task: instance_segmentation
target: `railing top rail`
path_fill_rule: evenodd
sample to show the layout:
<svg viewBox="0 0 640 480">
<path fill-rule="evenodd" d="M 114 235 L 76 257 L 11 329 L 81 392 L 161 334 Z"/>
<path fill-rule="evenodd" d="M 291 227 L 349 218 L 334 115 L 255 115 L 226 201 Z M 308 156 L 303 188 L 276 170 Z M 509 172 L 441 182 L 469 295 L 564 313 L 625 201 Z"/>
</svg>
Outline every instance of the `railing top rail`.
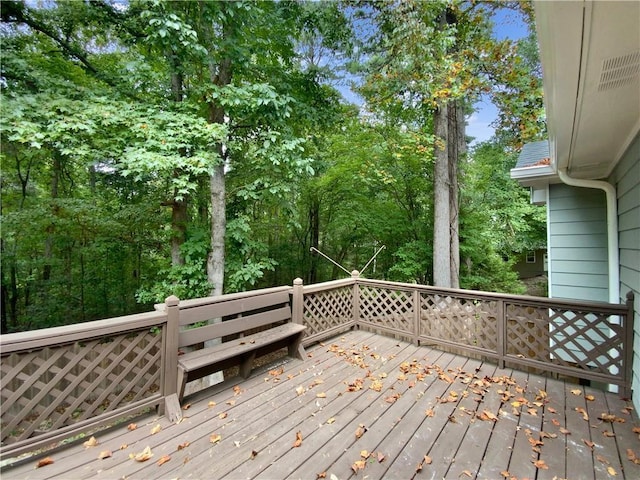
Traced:
<svg viewBox="0 0 640 480">
<path fill-rule="evenodd" d="M 210 305 L 245 298 L 292 290 L 292 286 L 278 286 L 280 287 L 275 287 L 228 294 L 198 298 L 194 299 L 180 300 L 179 305 L 179 309 L 184 309 Z M 154 308 L 159 311 L 162 311 L 166 308 L 164 303 L 154 304 Z"/>
<path fill-rule="evenodd" d="M 345 279 L 341 279 L 325 282 L 312 284 L 303 286 L 303 290 L 305 294 L 312 293 L 325 290 L 329 290 L 343 287 L 348 286 L 355 284 L 357 280 L 354 278 L 347 278 Z"/>
<path fill-rule="evenodd" d="M 595 313 L 619 314 L 623 315 L 627 313 L 627 306 L 623 304 L 614 304 L 603 302 L 588 301 L 541 297 L 499 293 L 429 286 L 417 284 L 404 283 L 362 278 L 357 278 L 358 284 L 407 290 L 417 290 L 436 294 L 451 295 L 472 299 L 497 300 L 505 300 L 511 303 L 526 305 L 545 307 L 556 307 L 572 309 L 588 309 Z"/>
<path fill-rule="evenodd" d="M 84 340 L 127 331 L 156 326 L 166 322 L 166 314 L 162 312 L 147 312 L 143 313 L 76 324 L 8 334 L 0 335 L 0 352 L 4 354 L 16 351 L 47 347 L 48 346 L 70 343 L 79 340 Z"/>
</svg>

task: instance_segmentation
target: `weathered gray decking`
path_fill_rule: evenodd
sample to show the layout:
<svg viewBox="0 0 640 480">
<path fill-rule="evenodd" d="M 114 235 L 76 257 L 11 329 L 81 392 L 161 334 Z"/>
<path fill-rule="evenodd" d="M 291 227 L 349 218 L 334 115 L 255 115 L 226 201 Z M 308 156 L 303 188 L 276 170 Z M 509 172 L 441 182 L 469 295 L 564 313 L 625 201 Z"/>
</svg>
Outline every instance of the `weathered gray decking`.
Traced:
<svg viewBox="0 0 640 480">
<path fill-rule="evenodd" d="M 35 469 L 38 459 L 30 458 L 22 464 L 2 471 L 3 480 L 14 478 L 140 478 L 257 478 L 272 479 L 295 478 L 398 478 L 535 478 L 539 479 L 640 478 L 640 466 L 628 458 L 640 454 L 640 441 L 633 429 L 638 426 L 638 416 L 616 395 L 510 369 L 500 370 L 494 365 L 361 331 L 353 331 L 307 349 L 308 358 L 257 371 L 247 380 L 229 381 L 185 400 L 183 421 L 171 425 L 165 417 L 152 415 L 136 420 L 137 428 L 129 431 L 126 425 L 95 434 L 98 445 L 86 448 L 81 441 L 65 449 L 46 453 L 55 463 Z M 147 462 L 137 462 L 129 456 L 143 451 L 148 446 L 154 455 Z M 599 419 L 604 414 L 613 414 L 608 423 Z M 104 450 L 113 454 L 102 460 L 98 458 Z M 158 461 L 167 454 L 171 459 L 158 466 Z M 151 432 L 158 424 L 162 429 L 152 436 Z"/>
</svg>

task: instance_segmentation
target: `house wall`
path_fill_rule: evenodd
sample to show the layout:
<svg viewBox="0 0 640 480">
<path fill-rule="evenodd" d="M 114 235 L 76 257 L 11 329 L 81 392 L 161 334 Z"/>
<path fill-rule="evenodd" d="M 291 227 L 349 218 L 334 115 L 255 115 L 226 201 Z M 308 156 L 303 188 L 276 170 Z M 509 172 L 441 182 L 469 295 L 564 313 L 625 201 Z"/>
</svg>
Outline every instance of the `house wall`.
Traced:
<svg viewBox="0 0 640 480">
<path fill-rule="evenodd" d="M 525 279 L 546 274 L 546 266 L 544 260 L 546 249 L 538 249 L 534 251 L 535 253 L 535 263 L 527 263 L 528 252 L 521 253 L 518 258 L 518 260 L 514 265 L 514 269 L 518 274 L 520 279 Z"/>
<path fill-rule="evenodd" d="M 635 336 L 634 340 L 633 387 L 634 392 L 633 401 L 636 411 L 640 411 L 640 134 L 632 143 L 612 174 L 610 182 L 617 187 L 619 234 L 620 269 L 620 287 L 621 301 L 625 300 L 626 293 L 631 290 L 635 293 L 634 309 L 635 313 L 634 322 Z"/>
<path fill-rule="evenodd" d="M 549 188 L 548 210 L 549 248 L 549 297 L 565 298 L 608 302 L 608 282 L 606 200 L 605 194 L 602 190 L 573 187 L 562 184 L 551 184 Z"/>
</svg>

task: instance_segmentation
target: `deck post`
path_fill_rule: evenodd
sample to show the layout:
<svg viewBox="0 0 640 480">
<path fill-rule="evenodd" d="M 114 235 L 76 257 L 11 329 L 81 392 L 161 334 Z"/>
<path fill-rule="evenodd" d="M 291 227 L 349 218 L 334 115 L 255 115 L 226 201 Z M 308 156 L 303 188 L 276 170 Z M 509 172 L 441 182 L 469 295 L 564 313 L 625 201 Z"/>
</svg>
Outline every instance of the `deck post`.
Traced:
<svg viewBox="0 0 640 480">
<path fill-rule="evenodd" d="M 633 355 L 634 333 L 634 295 L 633 291 L 629 291 L 626 296 L 627 313 L 624 322 L 624 338 L 623 375 L 624 383 L 621 394 L 624 398 L 631 398 L 631 387 L 633 375 Z"/>
<path fill-rule="evenodd" d="M 421 298 L 420 291 L 416 288 L 413 292 L 413 329 L 413 343 L 419 346 L 420 344 L 419 338 L 420 332 L 421 308 Z"/>
<path fill-rule="evenodd" d="M 293 283 L 292 304 L 292 322 L 298 324 L 304 324 L 304 297 L 303 280 L 300 278 L 296 278 Z"/>
<path fill-rule="evenodd" d="M 498 299 L 496 306 L 497 310 L 496 314 L 498 338 L 497 339 L 497 344 L 498 364 L 499 368 L 504 369 L 505 367 L 506 340 L 507 336 L 507 324 L 505 302 L 503 299 Z"/>
<path fill-rule="evenodd" d="M 172 295 L 165 300 L 165 311 L 167 315 L 167 319 L 165 339 L 164 364 L 164 381 L 163 390 L 165 402 L 164 403 L 164 413 L 171 422 L 180 420 L 182 416 L 178 397 L 177 396 L 178 356 L 179 340 L 179 301 L 178 297 Z"/>
<path fill-rule="evenodd" d="M 353 307 L 352 318 L 353 324 L 355 328 L 359 329 L 360 313 L 360 294 L 359 290 L 358 279 L 360 274 L 358 270 L 354 270 L 351 272 L 351 276 L 354 281 L 352 293 L 352 303 Z"/>
</svg>

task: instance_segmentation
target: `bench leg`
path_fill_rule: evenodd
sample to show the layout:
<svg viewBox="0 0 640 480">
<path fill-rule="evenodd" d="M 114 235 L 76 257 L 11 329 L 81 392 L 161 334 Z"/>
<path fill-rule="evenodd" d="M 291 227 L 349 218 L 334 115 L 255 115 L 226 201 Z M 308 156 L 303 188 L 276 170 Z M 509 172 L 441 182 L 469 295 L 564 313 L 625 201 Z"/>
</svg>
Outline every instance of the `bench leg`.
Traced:
<svg viewBox="0 0 640 480">
<path fill-rule="evenodd" d="M 240 375 L 246 379 L 250 374 L 253 366 L 253 362 L 256 355 L 256 351 L 252 351 L 243 359 L 240 368 Z"/>
<path fill-rule="evenodd" d="M 182 401 L 184 394 L 186 383 L 187 376 L 186 373 L 183 368 L 179 366 L 178 368 L 177 383 L 177 397 L 179 401 Z"/>
<path fill-rule="evenodd" d="M 288 347 L 288 355 L 291 357 L 297 358 L 301 360 L 305 360 L 306 354 L 301 342 L 302 342 L 303 334 L 301 333 L 295 337 Z"/>
</svg>

